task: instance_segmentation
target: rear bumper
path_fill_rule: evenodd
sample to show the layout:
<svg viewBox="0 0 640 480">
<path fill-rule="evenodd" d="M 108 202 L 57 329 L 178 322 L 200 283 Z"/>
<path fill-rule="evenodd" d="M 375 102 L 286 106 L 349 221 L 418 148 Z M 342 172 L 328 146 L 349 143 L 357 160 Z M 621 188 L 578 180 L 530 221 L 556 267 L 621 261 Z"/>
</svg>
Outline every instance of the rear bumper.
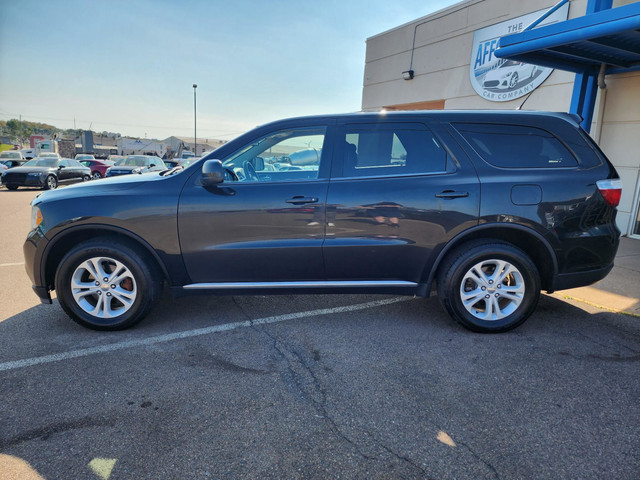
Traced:
<svg viewBox="0 0 640 480">
<path fill-rule="evenodd" d="M 581 287 L 593 284 L 606 277 L 613 268 L 614 264 L 613 263 L 608 266 L 603 268 L 575 273 L 568 273 L 555 275 L 552 284 L 552 288 L 548 292 L 550 293 L 554 291 Z"/>
</svg>

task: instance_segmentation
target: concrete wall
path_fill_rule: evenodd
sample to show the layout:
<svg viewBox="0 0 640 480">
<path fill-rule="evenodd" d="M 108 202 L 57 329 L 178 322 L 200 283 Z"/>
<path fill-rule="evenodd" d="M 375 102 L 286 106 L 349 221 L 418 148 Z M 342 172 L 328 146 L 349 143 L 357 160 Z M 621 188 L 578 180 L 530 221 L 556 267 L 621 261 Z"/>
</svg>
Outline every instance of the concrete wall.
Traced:
<svg viewBox="0 0 640 480">
<path fill-rule="evenodd" d="M 478 95 L 474 90 L 469 79 L 469 72 L 473 35 L 476 30 L 552 6 L 557 0 L 468 0 L 367 39 L 367 45 L 363 86 L 362 111 L 376 111 L 382 109 L 409 109 L 415 106 L 428 105 L 432 108 L 459 109 L 516 109 L 526 97 L 506 102 L 491 102 Z M 606 77 L 607 91 L 600 91 L 591 134 L 614 164 L 623 182 L 623 193 L 618 216 L 618 225 L 624 234 L 630 234 L 637 216 L 638 190 L 640 177 L 640 72 Z M 569 111 L 575 74 L 554 69 L 552 74 L 537 88 L 526 102 L 525 109 L 560 111 Z M 588 0 L 572 0 L 569 9 L 569 18 L 584 16 Z M 413 51 L 414 80 L 407 81 L 402 78 L 402 72 L 410 69 L 414 31 L 415 35 L 415 47 Z M 614 7 L 629 4 L 639 0 L 614 0 Z"/>
</svg>

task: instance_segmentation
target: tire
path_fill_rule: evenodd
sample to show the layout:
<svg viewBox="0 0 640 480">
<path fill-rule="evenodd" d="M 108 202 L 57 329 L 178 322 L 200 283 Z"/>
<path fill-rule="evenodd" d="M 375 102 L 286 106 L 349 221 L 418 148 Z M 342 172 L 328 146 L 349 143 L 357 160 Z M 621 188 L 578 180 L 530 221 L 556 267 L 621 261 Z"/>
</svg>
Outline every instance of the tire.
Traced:
<svg viewBox="0 0 640 480">
<path fill-rule="evenodd" d="M 120 330 L 128 328 L 140 322 L 151 310 L 160 297 L 163 279 L 154 266 L 146 259 L 145 255 L 127 244 L 107 239 L 94 239 L 79 244 L 67 253 L 60 263 L 56 273 L 55 286 L 59 302 L 65 312 L 76 322 L 85 327 L 96 330 Z"/>
<path fill-rule="evenodd" d="M 514 88 L 517 84 L 519 80 L 519 77 L 517 72 L 514 72 L 511 77 L 509 81 L 509 88 Z"/>
<path fill-rule="evenodd" d="M 495 333 L 507 331 L 521 325 L 535 310 L 540 294 L 540 278 L 536 266 L 524 252 L 511 244 L 489 239 L 469 243 L 456 250 L 446 258 L 439 272 L 437 284 L 439 300 L 451 317 L 470 330 L 483 333 Z"/>
<path fill-rule="evenodd" d="M 51 190 L 56 189 L 58 185 L 57 179 L 54 175 L 50 175 L 46 178 L 44 188 L 46 190 Z"/>
<path fill-rule="evenodd" d="M 92 176 L 89 175 L 85 175 L 82 177 L 82 181 L 85 182 L 92 180 Z"/>
<path fill-rule="evenodd" d="M 9 190 L 14 191 L 18 189 L 18 186 L 16 185 L 6 185 L 6 188 Z"/>
<path fill-rule="evenodd" d="M 95 180 L 100 179 L 102 178 L 101 174 L 97 171 L 94 171 L 92 174 L 92 179 Z"/>
</svg>

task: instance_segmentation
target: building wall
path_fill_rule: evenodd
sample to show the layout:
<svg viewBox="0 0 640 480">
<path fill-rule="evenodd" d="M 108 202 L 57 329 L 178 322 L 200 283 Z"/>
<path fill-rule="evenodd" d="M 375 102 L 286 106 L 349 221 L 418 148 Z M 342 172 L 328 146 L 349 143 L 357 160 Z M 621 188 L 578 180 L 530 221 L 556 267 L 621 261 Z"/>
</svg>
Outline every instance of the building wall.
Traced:
<svg viewBox="0 0 640 480">
<path fill-rule="evenodd" d="M 632 234 L 635 222 L 638 218 L 640 175 L 640 71 L 626 74 L 605 77 L 607 86 L 606 91 L 599 91 L 599 106 L 602 110 L 594 115 L 595 121 L 591 131 L 594 138 L 615 166 L 622 181 L 623 185 L 622 199 L 618 208 L 618 225 L 624 234 Z M 597 123 L 602 116 L 601 125 Z"/>
<path fill-rule="evenodd" d="M 367 39 L 362 104 L 362 110 L 429 108 L 462 109 L 516 109 L 526 97 L 504 102 L 491 102 L 478 95 L 474 90 L 469 79 L 469 70 L 474 32 L 479 29 L 555 5 L 557 0 L 468 0 Z M 637 190 L 640 179 L 640 93 L 640 72 L 606 77 L 607 89 L 600 92 L 591 133 L 615 166 L 623 182 L 623 195 L 619 209 L 618 224 L 624 235 L 628 234 L 637 214 L 634 206 L 639 203 Z M 569 111 L 575 74 L 555 69 L 540 87 L 533 91 L 523 109 L 559 111 Z M 569 9 L 569 18 L 584 16 L 588 0 L 572 0 Z M 402 78 L 402 72 L 410 68 L 414 34 L 413 64 L 414 78 L 408 81 Z M 639 0 L 614 0 L 613 7 L 629 4 Z"/>
</svg>

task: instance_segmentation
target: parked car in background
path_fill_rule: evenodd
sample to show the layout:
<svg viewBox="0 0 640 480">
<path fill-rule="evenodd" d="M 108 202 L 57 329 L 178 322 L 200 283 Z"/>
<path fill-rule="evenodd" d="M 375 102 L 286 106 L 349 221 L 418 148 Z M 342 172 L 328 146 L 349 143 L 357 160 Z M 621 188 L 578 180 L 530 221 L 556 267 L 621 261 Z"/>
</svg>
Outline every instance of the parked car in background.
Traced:
<svg viewBox="0 0 640 480">
<path fill-rule="evenodd" d="M 117 162 L 112 166 L 107 169 L 105 176 L 108 177 L 132 174 L 140 174 L 150 172 L 166 170 L 167 168 L 162 159 L 156 156 L 138 155 L 130 155 Z"/>
<path fill-rule="evenodd" d="M 90 169 L 71 159 L 62 159 L 53 157 L 51 153 L 46 156 L 38 157 L 27 162 L 21 166 L 15 167 L 5 171 L 2 175 L 2 183 L 10 190 L 16 190 L 19 186 L 28 187 L 36 187 L 43 188 L 48 190 L 57 188 L 58 184 L 67 184 L 77 182 L 87 181 L 91 179 L 91 173 Z"/>
<path fill-rule="evenodd" d="M 173 168 L 181 165 L 188 160 L 184 160 L 180 158 L 173 158 L 171 159 L 164 159 L 163 161 L 168 168 Z"/>
<path fill-rule="evenodd" d="M 26 160 L 20 151 L 12 150 L 8 151 L 0 152 L 0 162 L 8 168 L 10 168 L 21 165 L 26 162 Z"/>
<path fill-rule="evenodd" d="M 110 155 L 107 157 L 107 161 L 113 162 L 114 164 L 126 158 L 126 156 L 124 155 Z"/>
<path fill-rule="evenodd" d="M 21 149 L 20 151 L 23 155 L 25 159 L 31 159 L 36 157 L 37 156 L 35 148 L 28 148 L 26 149 Z"/>
<path fill-rule="evenodd" d="M 435 285 L 443 308 L 464 327 L 481 332 L 502 332 L 519 326 L 534 312 L 542 289 L 549 292 L 591 284 L 605 277 L 612 268 L 620 233 L 615 220 L 622 184 L 614 167 L 580 125 L 577 115 L 516 111 L 441 111 L 368 113 L 297 118 L 266 124 L 235 139 L 187 168 L 121 178 L 44 193 L 32 200 L 32 228 L 24 245 L 26 268 L 36 294 L 46 303 L 51 303 L 50 291 L 55 289 L 60 306 L 79 324 L 95 329 L 110 330 L 126 328 L 140 321 L 161 299 L 165 281 L 176 296 L 207 292 L 216 294 L 315 293 L 378 293 L 429 296 Z M 300 170 L 265 169 L 265 158 L 303 158 Z M 309 155 L 308 148 L 315 148 L 318 156 Z"/>
<path fill-rule="evenodd" d="M 75 159 L 75 160 L 79 161 L 88 160 L 95 160 L 95 159 L 94 155 L 90 154 L 76 154 Z"/>
<path fill-rule="evenodd" d="M 108 168 L 114 165 L 114 162 L 106 160 L 88 159 L 83 160 L 79 160 L 81 164 L 91 169 L 91 175 L 93 179 L 97 179 L 104 178 Z"/>
<path fill-rule="evenodd" d="M 57 160 L 61 160 L 62 158 L 59 153 L 51 152 L 43 152 L 36 157 L 36 158 L 43 159 L 47 158 L 51 159 L 52 158 Z"/>
</svg>

